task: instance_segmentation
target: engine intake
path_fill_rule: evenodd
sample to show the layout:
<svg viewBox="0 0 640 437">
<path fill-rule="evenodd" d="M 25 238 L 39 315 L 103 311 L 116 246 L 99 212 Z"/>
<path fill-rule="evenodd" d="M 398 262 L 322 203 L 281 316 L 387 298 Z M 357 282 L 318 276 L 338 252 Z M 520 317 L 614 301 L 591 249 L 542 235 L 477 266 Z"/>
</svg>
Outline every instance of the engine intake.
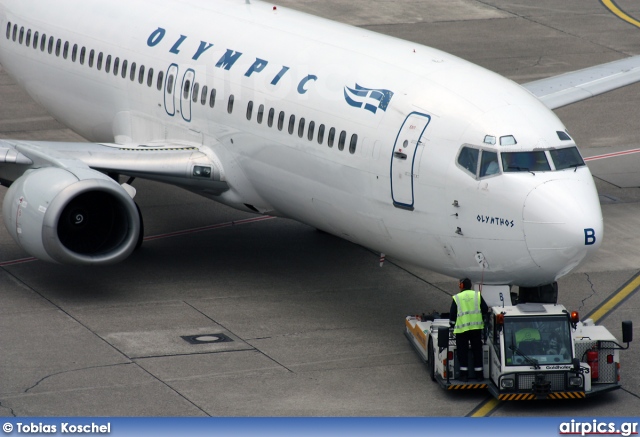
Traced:
<svg viewBox="0 0 640 437">
<path fill-rule="evenodd" d="M 10 234 L 19 245 L 31 255 L 43 260 L 65 264 L 90 265 L 118 263 L 130 255 L 135 248 L 141 231 L 141 219 L 137 208 L 131 197 L 118 183 L 99 172 L 88 169 L 70 170 L 52 167 L 48 167 L 27 172 L 12 184 L 5 196 L 3 207 L 4 220 Z"/>
</svg>

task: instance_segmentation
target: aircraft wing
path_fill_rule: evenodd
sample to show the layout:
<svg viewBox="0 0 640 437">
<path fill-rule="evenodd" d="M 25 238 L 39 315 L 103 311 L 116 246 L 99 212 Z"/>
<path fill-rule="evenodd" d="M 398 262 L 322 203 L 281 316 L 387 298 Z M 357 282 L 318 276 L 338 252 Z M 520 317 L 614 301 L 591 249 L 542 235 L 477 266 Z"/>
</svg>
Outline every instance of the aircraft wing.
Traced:
<svg viewBox="0 0 640 437">
<path fill-rule="evenodd" d="M 523 86 L 540 99 L 549 109 L 555 109 L 640 81 L 640 55 L 603 64 L 564 74 L 523 84 Z"/>
<path fill-rule="evenodd" d="M 202 151 L 196 146 L 185 144 L 157 143 L 123 145 L 103 143 L 78 143 L 0 140 L 0 181 L 11 182 L 27 168 L 54 167 L 76 171 L 93 170 L 108 174 L 120 174 L 174 184 L 196 191 L 204 184 L 208 194 L 219 194 L 227 190 L 228 186 L 221 172 L 221 166 L 217 158 Z"/>
</svg>

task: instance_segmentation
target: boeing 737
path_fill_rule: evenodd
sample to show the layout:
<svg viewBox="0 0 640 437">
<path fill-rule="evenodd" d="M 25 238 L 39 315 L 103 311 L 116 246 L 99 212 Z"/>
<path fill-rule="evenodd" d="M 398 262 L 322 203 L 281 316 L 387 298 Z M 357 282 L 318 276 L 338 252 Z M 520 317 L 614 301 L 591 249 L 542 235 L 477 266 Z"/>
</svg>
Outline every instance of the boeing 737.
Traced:
<svg viewBox="0 0 640 437">
<path fill-rule="evenodd" d="M 173 184 L 243 211 L 293 219 L 387 255 L 447 275 L 495 285 L 546 286 L 571 271 L 602 244 L 603 220 L 594 180 L 569 132 L 554 113 L 554 109 L 640 80 L 640 59 L 636 57 L 522 85 L 442 51 L 253 0 L 56 0 L 0 0 L 0 62 L 10 76 L 55 118 L 85 138 L 87 143 L 0 140 L 0 182 L 8 187 L 3 206 L 4 223 L 12 237 L 28 254 L 48 262 L 95 265 L 123 262 L 142 241 L 142 216 L 134 201 L 133 179 L 142 178 Z"/>
</svg>

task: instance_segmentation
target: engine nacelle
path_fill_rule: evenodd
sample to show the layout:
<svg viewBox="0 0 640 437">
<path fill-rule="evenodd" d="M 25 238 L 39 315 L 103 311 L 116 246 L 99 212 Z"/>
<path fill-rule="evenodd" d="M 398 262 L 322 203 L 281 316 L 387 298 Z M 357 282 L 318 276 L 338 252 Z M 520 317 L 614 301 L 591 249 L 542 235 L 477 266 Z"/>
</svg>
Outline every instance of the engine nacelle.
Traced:
<svg viewBox="0 0 640 437">
<path fill-rule="evenodd" d="M 97 171 L 83 168 L 70 170 L 54 167 L 48 167 L 29 171 L 15 181 L 6 193 L 3 205 L 4 222 L 13 239 L 29 254 L 42 260 L 65 264 L 92 265 L 117 263 L 130 255 L 135 248 L 139 238 L 141 218 L 132 197 L 117 182 Z"/>
</svg>

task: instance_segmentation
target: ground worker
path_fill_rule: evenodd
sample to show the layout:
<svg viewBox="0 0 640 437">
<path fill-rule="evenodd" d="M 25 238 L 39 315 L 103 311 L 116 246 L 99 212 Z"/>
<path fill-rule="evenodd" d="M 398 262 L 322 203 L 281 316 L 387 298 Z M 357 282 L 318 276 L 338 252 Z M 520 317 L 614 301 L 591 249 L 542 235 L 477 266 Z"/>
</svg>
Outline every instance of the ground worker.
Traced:
<svg viewBox="0 0 640 437">
<path fill-rule="evenodd" d="M 453 300 L 450 311 L 450 322 L 454 329 L 454 333 L 456 338 L 457 354 L 460 372 L 460 378 L 463 382 L 468 380 L 468 353 L 470 344 L 473 356 L 475 377 L 480 381 L 483 380 L 482 351 L 482 331 L 484 327 L 483 316 L 488 313 L 488 308 L 480 292 L 471 289 L 473 284 L 467 277 L 459 281 L 460 293 L 453 296 Z"/>
</svg>

